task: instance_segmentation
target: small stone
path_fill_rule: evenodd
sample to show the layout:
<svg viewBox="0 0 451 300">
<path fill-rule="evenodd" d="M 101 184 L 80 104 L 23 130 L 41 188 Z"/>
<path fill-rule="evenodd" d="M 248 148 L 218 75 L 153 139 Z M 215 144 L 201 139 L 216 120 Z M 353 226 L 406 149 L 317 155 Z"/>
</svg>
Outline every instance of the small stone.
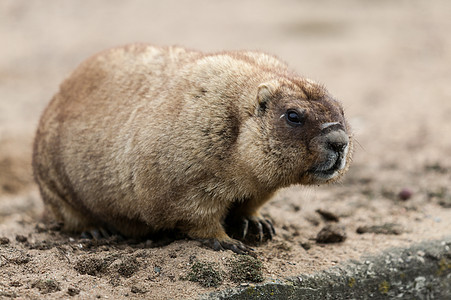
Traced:
<svg viewBox="0 0 451 300">
<path fill-rule="evenodd" d="M 69 296 L 74 296 L 79 294 L 80 293 L 80 289 L 73 287 L 69 287 L 67 292 Z"/>
<path fill-rule="evenodd" d="M 403 188 L 399 193 L 398 195 L 399 199 L 403 200 L 404 201 L 409 200 L 412 196 L 413 194 L 411 190 L 407 188 Z"/>
<path fill-rule="evenodd" d="M 393 223 L 386 223 L 381 225 L 367 226 L 359 226 L 356 231 L 356 232 L 360 234 L 369 233 L 381 234 L 390 235 L 398 235 L 403 234 L 404 230 L 401 225 Z"/>
<path fill-rule="evenodd" d="M 42 223 L 37 223 L 39 224 L 36 224 L 35 228 L 38 233 L 46 232 L 47 231 L 47 227 L 46 225 Z"/>
<path fill-rule="evenodd" d="M 438 203 L 439 203 L 439 205 L 445 208 L 451 208 L 451 195 L 448 194 L 447 196 L 442 198 L 443 199 L 440 199 Z"/>
<path fill-rule="evenodd" d="M 292 207 L 294 212 L 297 212 L 301 210 L 301 207 L 299 205 L 293 204 Z"/>
<path fill-rule="evenodd" d="M 303 249 L 307 251 L 310 249 L 311 249 L 312 246 L 311 243 L 307 242 L 301 242 L 300 244 Z"/>
<path fill-rule="evenodd" d="M 55 280 L 51 279 L 47 279 L 43 280 L 41 279 L 36 281 L 32 284 L 32 288 L 38 288 L 41 293 L 44 294 L 53 293 L 59 291 L 60 291 L 60 287 L 59 283 Z"/>
<path fill-rule="evenodd" d="M 328 224 L 317 234 L 316 241 L 318 243 L 336 243 L 343 242 L 346 238 L 346 234 L 344 226 L 341 226 L 337 224 Z"/>
<path fill-rule="evenodd" d="M 339 217 L 334 213 L 330 211 L 322 209 L 317 209 L 316 212 L 326 221 L 338 222 L 339 221 Z"/>
<path fill-rule="evenodd" d="M 26 237 L 22 235 L 16 235 L 16 241 L 22 243 L 28 242 L 27 241 L 27 237 Z"/>
<path fill-rule="evenodd" d="M 0 245 L 5 245 L 10 243 L 10 240 L 6 237 L 0 237 Z"/>
<path fill-rule="evenodd" d="M 140 287 L 133 285 L 131 288 L 131 292 L 135 294 L 143 294 L 147 292 L 147 290 L 141 287 Z"/>
</svg>

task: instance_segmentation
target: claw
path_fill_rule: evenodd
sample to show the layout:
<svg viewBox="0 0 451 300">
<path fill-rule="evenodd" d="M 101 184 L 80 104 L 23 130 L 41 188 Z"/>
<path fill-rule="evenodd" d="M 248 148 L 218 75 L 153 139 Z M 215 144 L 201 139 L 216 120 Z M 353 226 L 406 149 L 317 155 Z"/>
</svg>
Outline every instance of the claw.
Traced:
<svg viewBox="0 0 451 300">
<path fill-rule="evenodd" d="M 253 251 L 255 250 L 251 248 L 246 246 L 240 242 L 236 240 L 230 239 L 222 241 L 217 240 L 219 239 L 212 238 L 214 239 L 207 239 L 201 240 L 202 243 L 216 251 L 225 250 L 230 250 L 234 252 L 235 253 L 244 255 L 249 254 Z"/>
<path fill-rule="evenodd" d="M 209 246 L 214 249 L 213 250 L 217 251 L 224 250 L 224 249 L 221 245 L 217 239 L 210 239 L 212 240 L 207 240 L 207 243 L 208 241 L 210 245 Z"/>
<path fill-rule="evenodd" d="M 267 234 L 269 240 L 272 240 L 274 236 L 276 233 L 275 229 L 274 231 L 274 227 L 269 219 L 263 219 L 259 221 L 263 224 L 265 230 L 266 229 L 265 233 Z"/>
<path fill-rule="evenodd" d="M 273 225 L 270 220 L 255 216 L 251 216 L 247 217 L 241 216 L 242 217 L 229 218 L 226 227 L 228 230 L 228 232 L 232 238 L 238 238 L 239 240 L 254 244 L 260 244 L 268 240 L 272 240 L 275 234 L 275 230 Z"/>
<path fill-rule="evenodd" d="M 110 238 L 111 236 L 110 232 L 105 229 L 101 227 L 102 228 L 99 228 L 100 233 L 102 237 L 106 238 Z"/>
<path fill-rule="evenodd" d="M 102 235 L 100 231 L 97 229 L 92 229 L 90 232 L 92 236 L 95 239 L 93 240 L 98 240 L 102 239 Z"/>
<path fill-rule="evenodd" d="M 85 231 L 81 233 L 80 237 L 82 238 L 98 240 L 111 237 L 111 234 L 105 229 L 101 227 L 100 228 L 96 228 Z"/>
<path fill-rule="evenodd" d="M 266 219 L 266 220 L 270 226 L 271 230 L 273 235 L 277 234 L 276 233 L 275 229 L 272 223 L 269 219 Z"/>
<path fill-rule="evenodd" d="M 263 231 L 263 227 L 261 222 L 262 221 L 255 218 L 255 220 L 253 220 L 254 225 L 257 227 L 258 237 L 258 239 L 260 243 L 263 242 L 264 235 Z"/>
<path fill-rule="evenodd" d="M 91 239 L 93 238 L 91 234 L 87 231 L 85 231 L 81 233 L 80 236 L 81 238 L 86 239 Z"/>
<path fill-rule="evenodd" d="M 247 219 L 243 219 L 243 224 L 244 222 L 243 229 L 242 240 L 245 240 L 246 236 L 248 232 L 249 226 L 249 221 Z"/>
<path fill-rule="evenodd" d="M 231 249 L 234 253 L 241 254 L 245 254 L 245 252 L 241 249 L 235 245 L 233 245 L 230 247 L 230 251 Z"/>
</svg>

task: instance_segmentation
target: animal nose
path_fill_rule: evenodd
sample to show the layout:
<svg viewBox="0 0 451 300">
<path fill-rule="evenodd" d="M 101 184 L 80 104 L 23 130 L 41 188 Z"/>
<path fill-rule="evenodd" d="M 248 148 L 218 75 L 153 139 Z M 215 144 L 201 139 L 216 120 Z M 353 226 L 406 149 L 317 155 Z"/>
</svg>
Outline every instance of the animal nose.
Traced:
<svg viewBox="0 0 451 300">
<path fill-rule="evenodd" d="M 329 132 L 326 136 L 326 147 L 331 150 L 335 152 L 340 154 L 344 152 L 347 147 L 349 143 L 349 139 L 346 133 L 342 130 L 336 130 Z"/>
<path fill-rule="evenodd" d="M 348 145 L 348 142 L 330 141 L 328 143 L 328 148 L 336 152 L 340 153 L 344 151 Z"/>
</svg>

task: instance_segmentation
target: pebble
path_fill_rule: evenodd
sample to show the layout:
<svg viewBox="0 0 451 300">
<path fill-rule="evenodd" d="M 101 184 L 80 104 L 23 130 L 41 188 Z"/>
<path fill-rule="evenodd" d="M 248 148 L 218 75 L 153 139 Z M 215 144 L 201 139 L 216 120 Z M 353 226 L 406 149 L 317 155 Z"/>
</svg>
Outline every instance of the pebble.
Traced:
<svg viewBox="0 0 451 300">
<path fill-rule="evenodd" d="M 69 287 L 67 291 L 68 295 L 73 296 L 78 295 L 80 293 L 80 289 L 73 287 Z"/>
<path fill-rule="evenodd" d="M 25 243 L 27 241 L 27 237 L 26 237 L 22 235 L 16 235 L 16 241 L 20 242 L 21 243 Z"/>
<path fill-rule="evenodd" d="M 412 197 L 413 193 L 409 188 L 404 188 L 399 192 L 398 196 L 401 200 L 405 201 L 410 199 Z"/>
<path fill-rule="evenodd" d="M 317 243 L 336 243 L 343 242 L 346 238 L 346 234 L 344 226 L 342 226 L 332 223 L 334 224 L 329 224 L 324 227 L 317 235 L 316 240 Z"/>
<path fill-rule="evenodd" d="M 401 225 L 393 223 L 386 223 L 381 225 L 365 226 L 359 226 L 356 231 L 356 232 L 360 234 L 369 233 L 381 234 L 392 235 L 398 235 L 403 234 L 404 230 Z"/>
<path fill-rule="evenodd" d="M 6 237 L 0 237 L 0 245 L 5 245 L 10 243 L 10 240 Z"/>
<path fill-rule="evenodd" d="M 334 213 L 330 211 L 322 209 L 317 209 L 316 211 L 324 220 L 328 221 L 337 222 L 339 221 L 339 217 Z"/>
</svg>

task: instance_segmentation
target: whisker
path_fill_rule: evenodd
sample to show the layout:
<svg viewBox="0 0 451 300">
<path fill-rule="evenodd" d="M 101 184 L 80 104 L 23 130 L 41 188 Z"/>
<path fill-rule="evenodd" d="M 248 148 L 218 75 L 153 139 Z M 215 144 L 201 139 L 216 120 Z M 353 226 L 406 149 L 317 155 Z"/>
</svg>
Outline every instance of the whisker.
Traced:
<svg viewBox="0 0 451 300">
<path fill-rule="evenodd" d="M 354 139 L 355 143 L 364 151 L 366 152 L 366 150 L 360 142 L 355 138 Z"/>
</svg>

